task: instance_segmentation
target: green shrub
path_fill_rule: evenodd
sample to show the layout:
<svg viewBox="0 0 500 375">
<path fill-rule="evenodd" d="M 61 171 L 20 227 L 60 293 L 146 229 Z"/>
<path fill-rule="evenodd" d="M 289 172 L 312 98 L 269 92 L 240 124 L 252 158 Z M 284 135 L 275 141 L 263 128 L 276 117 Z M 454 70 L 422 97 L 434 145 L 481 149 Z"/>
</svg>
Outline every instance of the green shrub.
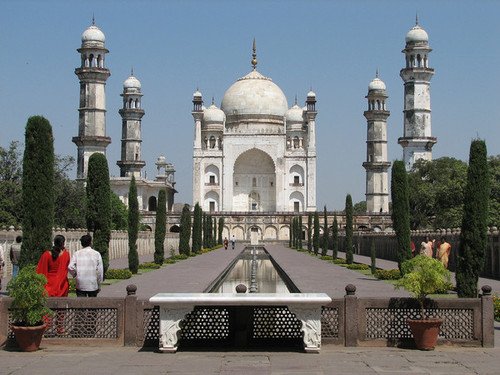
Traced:
<svg viewBox="0 0 500 375">
<path fill-rule="evenodd" d="M 188 258 L 189 256 L 186 254 L 177 254 L 173 256 L 173 259 L 178 260 L 183 260 Z"/>
<path fill-rule="evenodd" d="M 338 265 L 342 264 L 346 264 L 346 260 L 341 258 L 336 258 L 332 260 L 333 263 Z"/>
<path fill-rule="evenodd" d="M 194 257 L 199 254 L 192 252 L 189 254 L 189 257 Z"/>
<path fill-rule="evenodd" d="M 163 264 L 172 264 L 176 263 L 176 260 L 172 258 L 166 258 L 165 260 L 164 258 Z"/>
<path fill-rule="evenodd" d="M 400 269 L 392 269 L 388 270 L 380 269 L 375 272 L 374 276 L 378 279 L 383 280 L 397 280 L 401 278 L 401 274 L 399 270 Z"/>
<path fill-rule="evenodd" d="M 496 296 L 493 296 L 494 310 L 494 317 L 496 321 L 500 321 L 500 298 L 498 295 L 494 295 Z"/>
<path fill-rule="evenodd" d="M 161 268 L 161 265 L 158 264 L 153 262 L 146 262 L 139 265 L 139 268 L 144 269 L 157 269 Z"/>
<path fill-rule="evenodd" d="M 70 278 L 69 281 L 69 293 L 76 293 L 76 279 L 72 278 Z"/>
<path fill-rule="evenodd" d="M 360 264 L 355 263 L 351 264 L 347 264 L 346 267 L 347 268 L 353 270 L 367 270 L 371 267 L 370 266 L 365 264 Z"/>
<path fill-rule="evenodd" d="M 105 278 L 108 279 L 128 279 L 132 277 L 132 273 L 130 270 L 126 269 L 109 269 L 106 271 Z"/>
<path fill-rule="evenodd" d="M 326 255 L 322 255 L 321 258 L 322 260 L 331 261 L 333 260 L 333 257 L 331 256 Z"/>
</svg>

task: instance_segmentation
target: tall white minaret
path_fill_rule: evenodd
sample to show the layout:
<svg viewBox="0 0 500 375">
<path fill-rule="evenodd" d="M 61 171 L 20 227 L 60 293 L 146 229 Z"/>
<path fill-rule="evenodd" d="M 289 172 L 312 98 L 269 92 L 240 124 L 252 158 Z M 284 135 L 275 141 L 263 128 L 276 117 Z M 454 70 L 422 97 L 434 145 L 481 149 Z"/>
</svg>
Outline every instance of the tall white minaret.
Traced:
<svg viewBox="0 0 500 375">
<path fill-rule="evenodd" d="M 110 137 L 106 136 L 106 121 L 105 117 L 106 113 L 105 90 L 106 81 L 110 75 L 110 71 L 105 66 L 105 55 L 109 52 L 105 47 L 105 37 L 103 33 L 95 24 L 93 19 L 92 25 L 83 32 L 81 48 L 77 50 L 81 56 L 81 66 L 75 69 L 75 74 L 79 77 L 80 85 L 79 126 L 78 136 L 73 137 L 72 141 L 77 145 L 77 179 L 86 179 L 88 167 L 88 159 L 94 152 L 106 153 L 106 148 L 111 142 Z"/>
<path fill-rule="evenodd" d="M 137 178 L 141 177 L 141 169 L 147 164 L 141 158 L 141 120 L 145 113 L 141 105 L 141 99 L 143 95 L 141 92 L 141 83 L 134 75 L 132 71 L 130 76 L 123 82 L 123 92 L 121 95 L 123 98 L 123 107 L 118 111 L 122 118 L 122 132 L 121 159 L 117 163 L 120 169 L 120 177 L 126 177 L 134 176 Z"/>
<path fill-rule="evenodd" d="M 383 81 L 378 78 L 378 70 L 376 76 L 370 83 L 368 87 L 368 93 L 366 97 L 368 101 L 368 110 L 363 113 L 367 121 L 367 152 L 366 161 L 362 164 L 366 171 L 366 194 L 367 212 L 372 213 L 389 213 L 388 175 L 387 171 L 391 164 L 388 160 L 387 147 L 387 118 L 391 115 L 386 106 L 386 101 L 388 97 L 386 93 L 386 86 Z"/>
<path fill-rule="evenodd" d="M 406 34 L 406 48 L 402 51 L 405 55 L 406 61 L 406 67 L 400 71 L 400 75 L 404 82 L 404 135 L 398 139 L 398 143 L 403 147 L 403 159 L 407 170 L 410 170 L 417 159 L 432 160 L 432 148 L 437 141 L 436 137 L 432 137 L 431 122 L 430 81 L 434 73 L 434 69 L 429 68 L 429 53 L 433 50 L 429 47 L 428 38 L 428 34 L 419 26 L 417 17 L 415 26 Z"/>
</svg>

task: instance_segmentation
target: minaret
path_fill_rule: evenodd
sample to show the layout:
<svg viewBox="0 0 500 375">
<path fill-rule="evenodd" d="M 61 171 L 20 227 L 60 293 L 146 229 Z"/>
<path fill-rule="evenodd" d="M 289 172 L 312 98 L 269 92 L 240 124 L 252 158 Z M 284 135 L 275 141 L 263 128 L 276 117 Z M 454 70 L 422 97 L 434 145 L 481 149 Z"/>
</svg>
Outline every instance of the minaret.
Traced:
<svg viewBox="0 0 500 375">
<path fill-rule="evenodd" d="M 192 114 L 195 123 L 193 153 L 193 204 L 199 203 L 203 203 L 202 191 L 203 175 L 201 168 L 203 158 L 202 141 L 202 136 L 201 131 L 203 116 L 203 100 L 201 92 L 198 89 L 194 92 L 192 101 L 193 105 Z"/>
<path fill-rule="evenodd" d="M 82 42 L 81 47 L 77 50 L 81 56 L 81 66 L 75 69 L 75 73 L 78 77 L 80 82 L 79 127 L 78 135 L 71 140 L 76 144 L 78 149 L 77 162 L 77 179 L 86 179 L 88 166 L 88 160 L 91 154 L 98 152 L 105 154 L 106 148 L 111 142 L 111 138 L 106 136 L 106 124 L 105 87 L 106 81 L 110 75 L 110 71 L 105 66 L 105 55 L 109 52 L 105 47 L 105 37 L 101 30 L 96 26 L 93 19 L 91 26 L 86 29 L 82 35 Z"/>
<path fill-rule="evenodd" d="M 141 92 L 141 82 L 134 76 L 132 71 L 130 76 L 123 82 L 123 92 L 121 95 L 123 98 L 123 107 L 118 111 L 122 118 L 122 132 L 121 159 L 117 163 L 120 169 L 120 177 L 127 177 L 135 176 L 137 178 L 141 177 L 141 169 L 145 166 L 145 162 L 141 160 L 141 120 L 145 113 L 141 106 L 141 99 L 143 95 Z"/>
<path fill-rule="evenodd" d="M 311 90 L 307 93 L 306 104 L 306 109 L 304 113 L 307 123 L 308 135 L 307 158 L 307 169 L 306 173 L 307 179 L 307 204 L 306 211 L 311 212 L 316 211 L 316 148 L 315 143 L 316 139 L 315 132 L 315 122 L 317 114 L 316 105 L 316 94 Z"/>
<path fill-rule="evenodd" d="M 368 101 L 368 110 L 363 113 L 367 121 L 367 152 L 366 161 L 362 164 L 366 171 L 366 196 L 367 212 L 372 213 L 376 213 L 381 212 L 385 213 L 389 212 L 388 175 L 387 171 L 391 164 L 388 160 L 387 149 L 387 119 L 391 113 L 386 108 L 386 101 L 388 97 L 386 93 L 386 87 L 383 81 L 378 78 L 378 70 L 376 76 L 370 83 L 368 87 L 368 94 L 366 97 Z"/>
<path fill-rule="evenodd" d="M 415 26 L 406 34 L 406 48 L 402 51 L 405 55 L 406 61 L 406 67 L 400 71 L 400 75 L 404 82 L 404 136 L 398 139 L 398 143 L 403 147 L 403 159 L 407 170 L 410 170 L 418 159 L 432 160 L 432 147 L 437 141 L 436 137 L 432 137 L 431 124 L 430 81 L 434 73 L 434 69 L 429 68 L 429 62 L 428 55 L 433 50 L 429 47 L 428 38 L 428 34 L 419 26 L 417 17 Z"/>
</svg>

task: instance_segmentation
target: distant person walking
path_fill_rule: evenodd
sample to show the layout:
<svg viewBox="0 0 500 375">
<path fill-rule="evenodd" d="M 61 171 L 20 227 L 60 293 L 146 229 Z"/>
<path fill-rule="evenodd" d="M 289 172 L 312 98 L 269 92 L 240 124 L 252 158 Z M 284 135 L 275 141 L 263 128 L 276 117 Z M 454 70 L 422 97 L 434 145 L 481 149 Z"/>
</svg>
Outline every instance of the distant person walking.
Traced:
<svg viewBox="0 0 500 375">
<path fill-rule="evenodd" d="M 22 240 L 22 236 L 17 236 L 14 243 L 10 246 L 10 250 L 9 254 L 10 260 L 12 264 L 12 278 L 16 277 L 19 271 L 19 263 L 21 250 Z"/>
<path fill-rule="evenodd" d="M 448 268 L 449 256 L 451 252 L 451 245 L 447 242 L 446 241 L 445 237 L 442 237 L 440 243 L 437 250 L 436 257 L 443 265 L 446 268 Z"/>
<path fill-rule="evenodd" d="M 69 292 L 68 267 L 70 260 L 69 252 L 65 248 L 65 237 L 61 235 L 56 235 L 54 238 L 54 243 L 52 249 L 44 252 L 41 256 L 37 266 L 37 273 L 45 275 L 47 279 L 47 283 L 45 287 L 49 297 L 67 297 Z"/>
<path fill-rule="evenodd" d="M 232 250 L 236 249 L 235 248 L 235 244 L 236 240 L 234 233 L 231 238 Z"/>
<path fill-rule="evenodd" d="M 420 255 L 422 255 L 427 256 L 432 258 L 433 254 L 433 248 L 432 250 L 433 241 L 430 241 L 428 236 L 426 236 L 426 239 L 421 243 L 420 250 Z"/>
<path fill-rule="evenodd" d="M 226 236 L 223 242 L 224 246 L 224 249 L 227 250 L 228 246 L 228 240 Z"/>
<path fill-rule="evenodd" d="M 77 297 L 96 297 L 100 290 L 100 286 L 103 280 L 103 265 L 102 258 L 99 252 L 91 248 L 92 240 L 90 235 L 87 234 L 82 236 L 80 240 L 82 248 L 73 254 L 68 270 L 71 275 L 76 278 L 76 293 Z"/>
</svg>

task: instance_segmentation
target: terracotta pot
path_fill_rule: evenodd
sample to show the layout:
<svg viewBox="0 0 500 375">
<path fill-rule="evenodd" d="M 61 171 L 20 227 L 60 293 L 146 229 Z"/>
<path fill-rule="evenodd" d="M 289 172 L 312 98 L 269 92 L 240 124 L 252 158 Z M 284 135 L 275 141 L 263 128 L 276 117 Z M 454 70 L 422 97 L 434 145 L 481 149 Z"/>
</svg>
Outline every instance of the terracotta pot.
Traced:
<svg viewBox="0 0 500 375">
<path fill-rule="evenodd" d="M 19 326 L 11 325 L 11 329 L 15 336 L 16 341 L 20 349 L 27 352 L 35 351 L 39 348 L 42 338 L 47 326 L 47 324 L 36 326 Z"/>
<path fill-rule="evenodd" d="M 432 319 L 424 319 L 420 320 L 408 319 L 407 321 L 409 325 L 414 338 L 414 341 L 417 349 L 424 350 L 434 350 L 437 343 L 438 336 L 440 331 L 440 327 L 444 319 L 434 318 Z"/>
</svg>

